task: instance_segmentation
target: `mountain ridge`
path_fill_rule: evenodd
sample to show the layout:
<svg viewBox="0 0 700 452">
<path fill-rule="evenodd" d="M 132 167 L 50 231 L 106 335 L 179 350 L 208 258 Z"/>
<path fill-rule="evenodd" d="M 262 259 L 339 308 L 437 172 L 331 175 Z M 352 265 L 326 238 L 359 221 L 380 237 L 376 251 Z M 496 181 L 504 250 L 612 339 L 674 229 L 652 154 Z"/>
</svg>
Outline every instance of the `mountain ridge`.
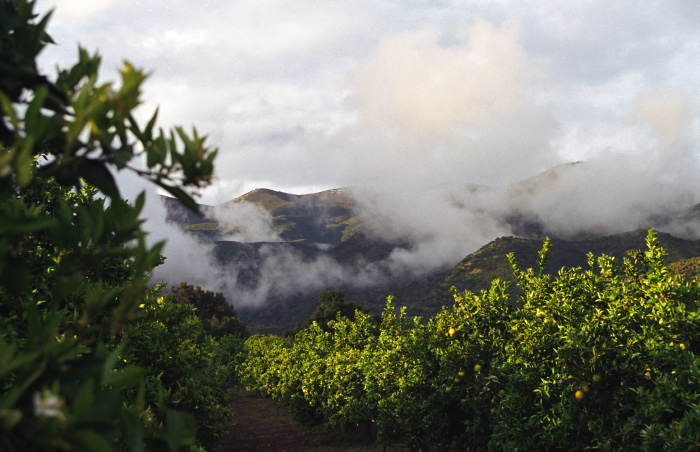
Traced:
<svg viewBox="0 0 700 452">
<path fill-rule="evenodd" d="M 407 306 L 411 315 L 430 315 L 453 301 L 448 288 L 476 291 L 486 288 L 495 277 L 512 283 L 512 275 L 505 254 L 513 252 L 522 268 L 533 267 L 544 236 L 552 238 L 552 250 L 547 272 L 562 267 L 586 267 L 586 252 L 614 255 L 618 260 L 629 249 L 643 249 L 647 229 L 659 227 L 658 235 L 662 245 L 669 251 L 668 263 L 700 256 L 700 240 L 687 239 L 700 231 L 700 204 L 649 216 L 648 227 L 612 234 L 597 234 L 591 230 L 559 235 L 543 220 L 527 208 L 526 202 L 513 202 L 511 210 L 485 211 L 513 234 L 497 237 L 458 261 L 425 269 L 422 274 L 402 273 L 391 267 L 393 257 L 412 253 L 421 245 L 408 237 L 380 238 L 367 225 L 367 212 L 358 208 L 353 189 L 347 187 L 299 195 L 263 188 L 256 189 L 216 206 L 202 206 L 202 217 L 186 212 L 174 199 L 165 200 L 167 219 L 211 246 L 215 260 L 228 280 L 212 290 L 233 290 L 230 300 L 235 305 L 243 321 L 251 325 L 253 331 L 278 333 L 303 321 L 315 306 L 317 294 L 324 289 L 345 289 L 349 300 L 363 305 L 375 314 L 381 312 L 387 295 L 395 295 L 397 305 Z M 502 188 L 467 184 L 462 196 L 454 196 L 455 209 L 484 209 L 481 205 L 471 206 L 469 195 L 488 196 L 499 191 L 519 200 L 545 192 L 549 182 L 562 183 L 570 172 L 580 170 L 581 162 L 559 166 Z M 222 229 L 220 219 L 229 207 L 253 206 L 273 228 L 277 239 L 252 242 L 235 240 Z M 258 292 L 263 288 L 268 291 L 263 294 L 263 310 L 241 302 L 240 294 Z M 266 273 L 275 262 L 276 256 L 288 267 L 281 266 L 272 280 Z M 332 274 L 332 278 L 313 280 L 314 273 L 322 270 Z"/>
</svg>

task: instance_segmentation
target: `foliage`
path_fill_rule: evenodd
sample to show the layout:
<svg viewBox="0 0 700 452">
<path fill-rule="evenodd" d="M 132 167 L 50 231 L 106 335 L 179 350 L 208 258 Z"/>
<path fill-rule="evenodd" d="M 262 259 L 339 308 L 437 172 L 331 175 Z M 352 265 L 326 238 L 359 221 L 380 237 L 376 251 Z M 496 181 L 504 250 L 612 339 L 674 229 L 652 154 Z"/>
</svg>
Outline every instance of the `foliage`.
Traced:
<svg viewBox="0 0 700 452">
<path fill-rule="evenodd" d="M 151 269 L 161 261 L 161 243 L 147 248 L 139 216 L 145 200 L 142 194 L 131 205 L 121 198 L 113 173 L 124 169 L 158 185 L 192 208 L 197 206 L 184 189 L 195 189 L 209 183 L 216 151 L 205 146 L 205 139 L 193 131 L 192 137 L 179 128 L 166 132 L 156 127 L 157 112 L 144 126 L 133 118 L 146 74 L 126 62 L 120 72 L 120 84 L 98 83 L 99 57 L 79 48 L 78 63 L 51 78 L 37 71 L 36 57 L 51 40 L 45 31 L 51 14 L 37 17 L 32 0 L 7 0 L 0 3 L 0 311 L 0 450 L 141 450 L 146 445 L 155 450 L 179 450 L 195 443 L 194 416 L 177 408 L 192 408 L 166 396 L 157 398 L 168 403 L 151 403 L 152 376 L 147 368 L 153 363 L 142 358 L 140 367 L 122 360 L 136 352 L 130 340 L 139 340 L 130 322 L 146 327 L 138 308 L 150 298 L 147 282 Z M 155 318 L 168 319 L 172 312 L 156 311 Z M 154 360 L 160 353 L 147 348 L 137 353 L 154 353 Z"/>
<path fill-rule="evenodd" d="M 696 450 L 700 444 L 700 359 L 696 353 L 700 327 L 700 284 L 672 273 L 662 260 L 664 253 L 653 231 L 649 231 L 646 251 L 633 251 L 620 263 L 607 256 L 588 256 L 589 269 L 563 268 L 555 275 L 546 274 L 550 243 L 547 239 L 533 268 L 521 270 L 513 255 L 509 255 L 519 295 L 516 308 L 511 304 L 507 285 L 497 280 L 480 294 L 452 291 L 456 303 L 426 321 L 406 318 L 405 309 L 396 310 L 390 297 L 379 325 L 359 311 L 353 320 L 339 315 L 326 332 L 315 322 L 292 338 L 252 336 L 245 344 L 249 354 L 243 365 L 243 383 L 287 404 L 301 421 L 351 429 L 373 425 L 381 442 L 388 444 L 401 438 L 416 448 L 486 448 L 494 450 Z"/>
<path fill-rule="evenodd" d="M 222 293 L 205 290 L 198 286 L 195 286 L 182 282 L 179 287 L 171 287 L 169 292 L 164 298 L 171 303 L 184 304 L 189 304 L 195 306 L 195 313 L 204 325 L 206 332 L 215 337 L 221 337 L 225 335 L 233 335 L 239 337 L 246 337 L 248 334 L 246 327 L 238 320 L 236 312 L 232 305 L 228 303 Z"/>
<path fill-rule="evenodd" d="M 678 274 L 682 275 L 689 279 L 694 278 L 700 277 L 700 257 L 691 258 L 682 260 L 673 263 L 669 266 L 671 270 Z"/>
<path fill-rule="evenodd" d="M 168 297 L 150 296 L 140 305 L 139 316 L 126 326 L 125 333 L 130 345 L 120 357 L 123 362 L 146 368 L 146 403 L 150 408 L 166 405 L 192 414 L 198 420 L 197 443 L 210 450 L 215 447 L 225 433 L 231 414 L 226 407 L 229 396 L 227 388 L 235 382 L 236 370 L 231 361 L 242 350 L 243 340 L 238 337 L 229 336 L 218 340 L 207 333 L 207 325 L 196 314 L 194 304 L 173 303 Z M 157 287 L 151 292 L 156 293 L 161 287 Z"/>
<path fill-rule="evenodd" d="M 354 320 L 356 311 L 366 312 L 366 310 L 359 305 L 348 301 L 344 291 L 340 290 L 335 290 L 329 289 L 321 292 L 318 297 L 318 304 L 316 308 L 308 318 L 304 327 L 308 327 L 315 322 L 324 330 L 327 331 L 330 329 L 329 322 L 336 320 L 338 316 L 345 317 Z M 296 331 L 300 330 L 298 326 Z"/>
</svg>

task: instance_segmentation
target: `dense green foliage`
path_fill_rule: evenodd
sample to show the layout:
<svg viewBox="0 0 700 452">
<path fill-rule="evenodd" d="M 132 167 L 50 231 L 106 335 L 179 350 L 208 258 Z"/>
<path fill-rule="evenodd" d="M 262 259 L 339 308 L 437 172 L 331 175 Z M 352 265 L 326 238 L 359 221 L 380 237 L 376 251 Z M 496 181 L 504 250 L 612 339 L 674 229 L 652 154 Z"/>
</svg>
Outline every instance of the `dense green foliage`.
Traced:
<svg viewBox="0 0 700 452">
<path fill-rule="evenodd" d="M 235 373 L 223 354 L 240 349 L 242 342 L 238 337 L 211 338 L 192 306 L 163 302 L 147 284 L 152 268 L 161 262 L 162 243 L 147 247 L 139 216 L 145 200 L 142 194 L 131 204 L 122 199 L 113 173 L 127 170 L 167 190 L 187 206 L 197 207 L 184 189 L 202 187 L 210 181 L 215 150 L 208 148 L 195 131 L 192 137 L 179 128 L 169 132 L 157 131 L 155 113 L 144 127 L 133 118 L 146 74 L 127 63 L 122 67 L 120 84 L 98 83 L 99 57 L 80 49 L 78 63 L 51 78 L 39 72 L 35 58 L 51 40 L 46 31 L 49 15 L 38 17 L 34 12 L 34 2 L 23 0 L 0 1 L 0 449 L 8 451 L 43 450 L 182 450 L 194 445 L 214 447 L 227 419 L 225 385 L 233 382 Z"/>
<path fill-rule="evenodd" d="M 631 252 L 621 263 L 610 257 L 588 255 L 589 269 L 563 268 L 555 276 L 543 273 L 549 254 L 549 241 L 545 242 L 535 269 L 521 270 L 510 254 L 519 294 L 517 308 L 510 303 L 508 287 L 496 279 L 489 290 L 478 293 L 454 291 L 455 304 L 426 321 L 407 318 L 403 309 L 397 312 L 390 298 L 379 325 L 360 311 L 353 320 L 339 316 L 327 332 L 315 323 L 292 338 L 253 336 L 247 342 L 248 356 L 242 367 L 245 384 L 286 403 L 300 420 L 310 423 L 323 423 L 336 428 L 352 428 L 374 424 L 380 440 L 386 444 L 401 438 L 416 447 L 488 448 L 494 450 L 581 450 L 589 448 L 608 450 L 696 450 L 700 445 L 700 356 L 696 354 L 700 329 L 700 283 L 674 274 L 662 262 L 663 253 L 653 232 L 648 234 L 646 251 Z"/>
<path fill-rule="evenodd" d="M 238 320 L 236 312 L 232 305 L 228 303 L 222 293 L 218 292 L 213 292 L 183 282 L 177 287 L 171 287 L 169 292 L 165 297 L 166 301 L 179 304 L 188 304 L 194 306 L 196 314 L 204 326 L 207 333 L 215 337 L 221 337 L 227 335 L 231 335 L 242 338 L 247 337 L 249 334 L 245 326 Z"/>
<path fill-rule="evenodd" d="M 354 320 L 356 312 L 361 312 L 366 313 L 366 310 L 361 306 L 347 300 L 346 296 L 344 291 L 329 289 L 321 292 L 318 297 L 318 304 L 315 310 L 309 316 L 304 325 L 298 325 L 291 334 L 294 334 L 303 328 L 307 328 L 316 322 L 322 329 L 326 331 L 330 330 L 329 322 L 336 320 L 338 316 L 345 317 Z"/>
<path fill-rule="evenodd" d="M 194 304 L 173 302 L 168 295 L 161 297 L 148 297 L 140 307 L 139 315 L 126 326 L 125 333 L 129 345 L 120 356 L 123 363 L 143 367 L 146 371 L 145 385 L 146 405 L 148 409 L 168 406 L 194 415 L 199 428 L 196 433 L 197 443 L 212 451 L 225 433 L 231 414 L 227 407 L 228 388 L 237 383 L 236 357 L 241 355 L 244 339 L 237 335 L 220 334 L 216 337 L 209 334 L 210 325 L 199 317 Z M 142 414 L 142 418 L 148 420 L 147 426 L 154 424 L 150 410 L 148 416 Z"/>
</svg>

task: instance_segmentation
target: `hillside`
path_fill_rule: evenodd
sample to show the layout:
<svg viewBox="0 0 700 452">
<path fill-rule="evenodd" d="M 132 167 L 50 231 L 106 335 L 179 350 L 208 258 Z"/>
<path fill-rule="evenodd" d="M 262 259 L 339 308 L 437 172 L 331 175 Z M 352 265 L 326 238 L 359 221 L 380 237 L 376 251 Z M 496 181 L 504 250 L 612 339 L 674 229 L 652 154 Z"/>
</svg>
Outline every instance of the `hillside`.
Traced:
<svg viewBox="0 0 700 452">
<path fill-rule="evenodd" d="M 478 213 L 494 220 L 513 236 L 498 237 L 458 262 L 429 266 L 419 272 L 405 270 L 394 260 L 397 255 L 411 255 L 422 245 L 409 238 L 379 238 L 367 224 L 372 222 L 365 211 L 359 209 L 350 189 L 334 189 L 311 194 L 297 195 L 261 188 L 216 206 L 201 206 L 203 215 L 197 217 L 171 198 L 163 198 L 168 220 L 207 243 L 223 276 L 211 289 L 224 292 L 239 311 L 242 320 L 258 332 L 280 332 L 302 322 L 315 308 L 317 295 L 324 289 L 344 289 L 351 301 L 364 305 L 375 315 L 382 310 L 387 295 L 394 295 L 397 305 L 406 306 L 410 314 L 424 316 L 432 314 L 453 301 L 448 288 L 477 291 L 486 288 L 494 278 L 513 281 L 505 255 L 513 251 L 522 268 L 533 267 L 544 236 L 552 236 L 552 250 L 547 271 L 554 272 L 563 266 L 586 268 L 586 256 L 588 252 L 609 254 L 619 259 L 630 249 L 643 249 L 646 229 L 610 235 L 595 234 L 591 229 L 559 235 L 527 207 L 527 201 L 546 194 L 548 187 L 564 183 L 569 174 L 580 170 L 582 163 L 558 166 L 535 176 L 501 188 L 466 185 L 461 196 L 452 199 L 457 209 L 485 209 Z M 700 226 L 700 204 L 687 208 L 651 215 L 645 227 L 654 227 L 667 233 L 659 233 L 661 244 L 669 251 L 668 263 L 700 256 L 700 242 L 679 237 L 697 237 Z M 239 208 L 254 209 L 276 237 L 249 241 L 230 237 L 237 227 L 235 221 L 244 221 L 232 214 Z M 511 210 L 490 207 L 488 203 L 470 205 L 473 195 L 496 200 L 498 192 L 514 199 Z"/>
<path fill-rule="evenodd" d="M 511 237 L 501 237 L 489 243 L 457 264 L 454 268 L 406 284 L 388 283 L 379 287 L 357 289 L 348 284 L 345 288 L 349 300 L 365 306 L 372 314 L 379 314 L 384 307 L 387 295 L 394 295 L 396 306 L 406 306 L 409 315 L 429 316 L 435 314 L 445 305 L 451 305 L 453 301 L 449 288 L 453 286 L 460 290 L 478 291 L 489 287 L 492 280 L 496 278 L 512 283 L 514 279 L 506 255 L 513 252 L 521 269 L 535 267 L 542 240 Z M 645 249 L 646 230 L 640 230 L 587 240 L 567 240 L 553 239 L 548 262 L 544 272 L 555 273 L 562 267 L 580 267 L 587 270 L 587 253 L 606 254 L 615 257 L 618 263 L 627 255 L 627 250 Z M 278 333 L 302 322 L 315 309 L 317 293 L 301 294 L 297 293 L 283 297 L 278 294 L 270 299 L 264 310 L 239 308 L 239 316 L 256 331 Z M 667 251 L 666 262 L 671 263 L 700 256 L 700 240 L 684 240 L 665 233 L 658 233 L 660 243 Z"/>
<path fill-rule="evenodd" d="M 477 292 L 488 288 L 491 281 L 497 278 L 512 284 L 514 280 L 506 255 L 513 252 L 521 269 L 535 267 L 543 240 L 512 237 L 502 237 L 491 242 L 467 257 L 449 271 L 413 282 L 394 290 L 397 304 L 405 306 L 415 315 L 431 315 L 442 306 L 453 302 L 449 289 L 453 286 L 460 291 L 467 290 Z M 621 262 L 629 250 L 645 249 L 646 230 L 638 230 L 625 233 L 585 240 L 568 240 L 552 239 L 549 259 L 544 272 L 553 274 L 563 267 L 588 269 L 587 253 L 591 252 L 596 255 L 605 254 L 615 257 L 616 262 Z M 678 238 L 666 233 L 658 232 L 658 239 L 668 254 L 664 260 L 669 264 L 675 262 L 700 256 L 700 239 L 695 241 Z"/>
</svg>

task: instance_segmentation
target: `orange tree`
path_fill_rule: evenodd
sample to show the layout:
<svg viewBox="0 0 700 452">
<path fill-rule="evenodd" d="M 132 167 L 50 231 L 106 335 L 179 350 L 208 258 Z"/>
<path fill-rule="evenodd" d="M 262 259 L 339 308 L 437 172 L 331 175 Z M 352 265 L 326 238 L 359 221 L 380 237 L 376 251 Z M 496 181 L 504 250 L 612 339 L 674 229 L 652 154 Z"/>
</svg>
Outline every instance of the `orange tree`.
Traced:
<svg viewBox="0 0 700 452">
<path fill-rule="evenodd" d="M 505 395 L 498 405 L 490 444 L 495 448 L 576 449 L 591 447 L 604 449 L 695 450 L 700 444 L 700 360 L 693 350 L 700 336 L 700 318 L 698 311 L 700 288 L 697 281 L 687 281 L 671 272 L 662 262 L 663 252 L 651 230 L 647 238 L 647 250 L 634 252 L 618 266 L 611 257 L 589 255 L 590 270 L 562 269 L 555 278 L 532 270 L 520 271 L 510 256 L 522 295 L 509 327 L 514 340 L 505 346 L 504 356 L 493 373 L 506 384 Z"/>
<path fill-rule="evenodd" d="M 545 241 L 536 269 L 520 270 L 510 255 L 519 288 L 516 305 L 512 305 L 505 285 L 498 281 L 480 294 L 454 292 L 455 304 L 426 322 L 408 318 L 389 301 L 378 325 L 359 312 L 354 320 L 339 318 L 324 332 L 316 323 L 293 338 L 249 338 L 250 353 L 245 364 L 246 383 L 287 403 L 304 419 L 348 429 L 372 422 L 382 443 L 405 439 L 412 447 L 486 447 L 496 450 L 614 449 L 669 450 L 696 450 L 700 442 L 700 361 L 695 352 L 700 330 L 698 281 L 676 276 L 662 263 L 663 251 L 650 230 L 646 251 L 634 252 L 617 267 L 611 257 L 589 257 L 590 269 L 563 269 L 555 276 L 543 274 L 550 243 Z"/>
<path fill-rule="evenodd" d="M 151 269 L 160 262 L 161 244 L 146 246 L 139 216 L 145 200 L 142 194 L 131 205 L 122 199 L 113 172 L 129 171 L 161 187 L 195 209 L 196 205 L 183 189 L 205 186 L 211 178 L 216 151 L 207 147 L 203 138 L 177 128 L 169 133 L 156 128 L 156 114 L 144 125 L 135 120 L 132 112 L 139 104 L 145 74 L 126 62 L 120 73 L 120 83 L 98 83 L 100 58 L 80 49 L 76 64 L 50 77 L 37 70 L 36 57 L 51 40 L 46 31 L 50 14 L 40 17 L 34 11 L 34 1 L 8 0 L 0 3 L 0 312 L 0 450 L 142 450 L 146 444 L 157 450 L 178 450 L 194 443 L 194 418 L 184 411 L 146 405 L 145 368 L 124 363 L 121 357 L 129 355 L 129 338 L 124 326 L 139 313 L 138 306 L 150 297 L 147 283 Z M 142 423 L 143 416 L 153 409 L 154 419 L 147 429 Z"/>
</svg>

